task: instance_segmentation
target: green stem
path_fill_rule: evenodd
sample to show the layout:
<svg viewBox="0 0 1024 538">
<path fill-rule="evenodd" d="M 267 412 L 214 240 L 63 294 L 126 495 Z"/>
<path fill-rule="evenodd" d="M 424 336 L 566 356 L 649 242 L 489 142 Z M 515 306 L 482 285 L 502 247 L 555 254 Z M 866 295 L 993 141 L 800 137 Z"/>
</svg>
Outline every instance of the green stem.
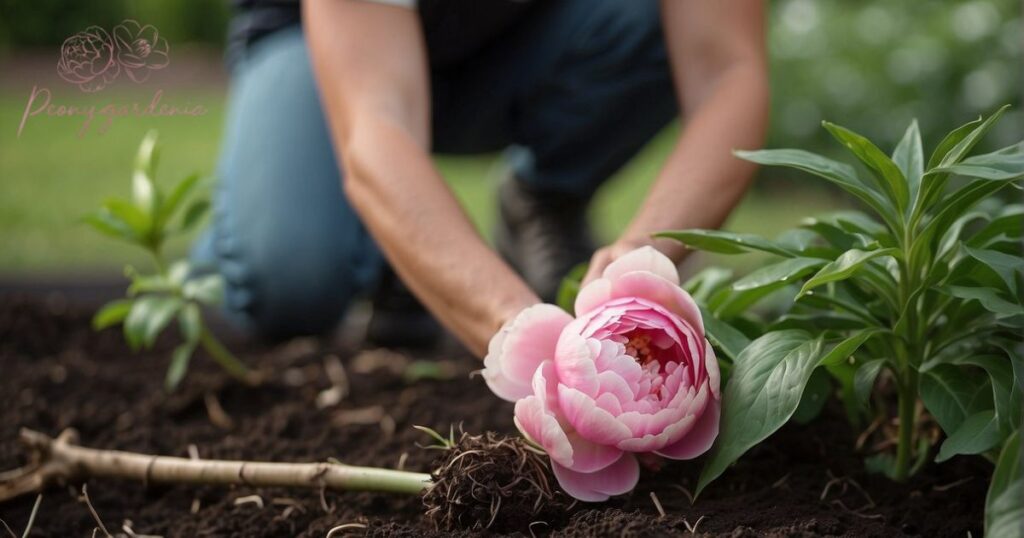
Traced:
<svg viewBox="0 0 1024 538">
<path fill-rule="evenodd" d="M 149 248 L 148 250 L 153 260 L 155 267 L 157 271 L 160 275 L 166 275 L 166 264 L 163 259 L 163 257 L 158 249 L 154 248 Z"/>
<path fill-rule="evenodd" d="M 897 453 L 893 478 L 897 481 L 902 482 L 908 477 L 913 448 L 913 435 L 916 429 L 917 371 L 911 366 L 903 371 L 904 380 L 899 385 L 898 397 L 899 417 L 899 427 Z"/>
<path fill-rule="evenodd" d="M 247 383 L 252 383 L 254 379 L 252 374 L 246 366 L 221 344 L 219 340 L 205 327 L 201 330 L 200 337 L 200 342 L 204 348 L 210 355 L 227 373 L 240 380 Z"/>
</svg>

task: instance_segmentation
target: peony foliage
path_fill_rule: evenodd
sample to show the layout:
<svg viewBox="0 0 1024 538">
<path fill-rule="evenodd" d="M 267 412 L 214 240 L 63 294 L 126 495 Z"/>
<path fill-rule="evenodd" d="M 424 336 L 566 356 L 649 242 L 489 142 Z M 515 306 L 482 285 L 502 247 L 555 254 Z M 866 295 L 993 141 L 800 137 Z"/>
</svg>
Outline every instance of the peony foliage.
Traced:
<svg viewBox="0 0 1024 538">
<path fill-rule="evenodd" d="M 836 387 L 853 425 L 899 423 L 892 435 L 896 451 L 878 450 L 868 456 L 867 467 L 902 482 L 931 459 L 942 462 L 958 455 L 980 454 L 996 464 L 986 504 L 986 533 L 994 536 L 1019 527 L 1023 486 L 1020 468 L 1021 388 L 1024 372 L 1020 335 L 1024 325 L 1024 259 L 1021 255 L 1024 204 L 1003 202 L 999 195 L 1020 187 L 1024 171 L 1024 141 L 987 154 L 972 155 L 972 150 L 1008 107 L 1004 107 L 987 118 L 972 121 L 947 134 L 927 156 L 915 120 L 890 155 L 859 134 L 825 121 L 824 128 L 858 160 L 857 167 L 794 148 L 735 152 L 739 157 L 759 164 L 793 168 L 824 179 L 860 201 L 864 211 L 845 211 L 807 220 L 772 240 L 749 234 L 694 229 L 661 233 L 694 249 L 726 254 L 769 253 L 775 260 L 736 281 L 720 270 L 706 270 L 685 285 L 702 306 L 709 340 L 719 349 L 729 378 L 723 391 L 721 429 L 699 479 L 698 493 L 744 453 L 793 418 L 809 421 Z M 935 443 L 923 427 L 933 420 L 946 435 Z"/>
</svg>

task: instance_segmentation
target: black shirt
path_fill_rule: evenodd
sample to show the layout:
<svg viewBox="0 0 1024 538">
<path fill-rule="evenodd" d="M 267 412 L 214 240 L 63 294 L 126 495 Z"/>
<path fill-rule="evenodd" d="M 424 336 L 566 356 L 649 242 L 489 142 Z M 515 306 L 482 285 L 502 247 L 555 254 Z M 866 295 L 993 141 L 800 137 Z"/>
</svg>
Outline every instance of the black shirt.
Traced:
<svg viewBox="0 0 1024 538">
<path fill-rule="evenodd" d="M 419 0 L 417 7 L 427 44 L 428 55 L 432 69 L 443 68 L 460 63 L 514 26 L 538 0 Z M 232 63 L 243 56 L 248 47 L 263 37 L 280 29 L 301 24 L 300 0 L 231 0 L 235 11 L 229 27 L 228 60 Z"/>
</svg>

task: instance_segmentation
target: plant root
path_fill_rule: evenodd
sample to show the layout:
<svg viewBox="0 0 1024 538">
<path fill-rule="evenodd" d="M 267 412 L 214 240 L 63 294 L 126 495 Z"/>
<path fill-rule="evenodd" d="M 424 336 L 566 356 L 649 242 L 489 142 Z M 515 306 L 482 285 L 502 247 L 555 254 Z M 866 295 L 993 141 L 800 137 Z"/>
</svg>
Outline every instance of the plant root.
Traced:
<svg viewBox="0 0 1024 538">
<path fill-rule="evenodd" d="M 501 437 L 489 431 L 486 435 L 470 435 L 465 433 L 449 448 L 443 451 L 432 474 L 433 483 L 424 494 L 423 501 L 427 509 L 426 515 L 438 530 L 449 531 L 455 529 L 526 530 L 525 525 L 542 521 L 549 525 L 566 517 L 568 510 L 575 502 L 558 488 L 544 455 L 520 438 Z"/>
</svg>

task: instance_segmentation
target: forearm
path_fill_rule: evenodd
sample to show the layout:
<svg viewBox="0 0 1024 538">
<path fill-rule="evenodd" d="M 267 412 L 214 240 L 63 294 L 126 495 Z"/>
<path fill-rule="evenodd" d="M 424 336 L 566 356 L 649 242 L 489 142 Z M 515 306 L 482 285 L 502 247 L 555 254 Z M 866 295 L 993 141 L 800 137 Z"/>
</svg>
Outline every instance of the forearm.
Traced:
<svg viewBox="0 0 1024 538">
<path fill-rule="evenodd" d="M 420 24 L 415 11 L 377 3 L 306 1 L 303 11 L 305 29 L 326 115 L 343 166 L 345 194 L 398 274 L 432 313 L 475 353 L 482 355 L 490 338 L 509 317 L 538 300 L 522 281 L 484 244 L 431 162 L 429 74 Z"/>
<path fill-rule="evenodd" d="M 754 166 L 735 157 L 732 149 L 753 149 L 762 145 L 768 118 L 768 84 L 764 67 L 758 59 L 734 64 L 712 80 L 702 95 L 689 95 L 684 131 L 640 208 L 622 236 L 621 241 L 631 243 L 651 242 L 650 234 L 666 230 L 698 227 L 715 228 L 721 225 L 742 197 L 755 170 Z M 655 240 L 653 245 L 679 262 L 686 252 L 677 242 L 665 240 Z"/>
<path fill-rule="evenodd" d="M 398 274 L 432 313 L 476 354 L 482 356 L 488 341 L 504 321 L 525 307 L 539 301 L 520 279 L 485 244 L 434 167 L 425 149 L 401 127 L 385 121 L 373 120 L 355 125 L 359 134 L 351 137 L 341 150 L 346 168 L 345 191 L 350 201 Z"/>
</svg>

